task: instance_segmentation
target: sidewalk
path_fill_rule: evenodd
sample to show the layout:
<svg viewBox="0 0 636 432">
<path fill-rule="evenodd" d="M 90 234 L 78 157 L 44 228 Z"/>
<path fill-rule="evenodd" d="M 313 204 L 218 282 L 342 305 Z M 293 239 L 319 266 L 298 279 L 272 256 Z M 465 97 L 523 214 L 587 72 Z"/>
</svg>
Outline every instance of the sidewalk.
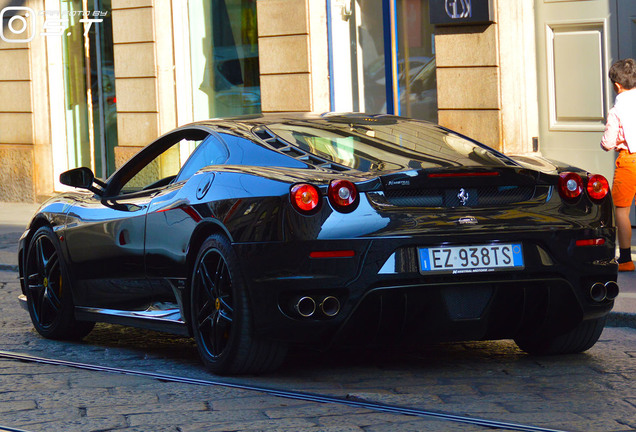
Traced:
<svg viewBox="0 0 636 432">
<path fill-rule="evenodd" d="M 17 257 L 17 243 L 31 217 L 39 209 L 39 204 L 19 203 L 10 203 L 0 202 L 0 271 L 17 271 L 18 260 Z"/>
<path fill-rule="evenodd" d="M 618 277 L 618 281 L 620 292 L 608 321 L 608 325 L 616 327 L 629 327 L 636 328 L 636 272 L 619 272 Z M 636 263 L 636 227 L 632 231 L 632 240 L 631 245 L 632 258 Z"/>
<path fill-rule="evenodd" d="M 0 202 L 0 271 L 17 271 L 17 243 L 31 217 L 39 208 L 39 204 L 11 203 Z M 615 302 L 614 308 L 609 318 L 609 325 L 616 327 L 629 327 L 636 328 L 636 272 L 619 272 L 618 281 L 620 293 Z M 634 229 L 632 240 L 632 256 L 636 261 L 636 229 Z"/>
</svg>

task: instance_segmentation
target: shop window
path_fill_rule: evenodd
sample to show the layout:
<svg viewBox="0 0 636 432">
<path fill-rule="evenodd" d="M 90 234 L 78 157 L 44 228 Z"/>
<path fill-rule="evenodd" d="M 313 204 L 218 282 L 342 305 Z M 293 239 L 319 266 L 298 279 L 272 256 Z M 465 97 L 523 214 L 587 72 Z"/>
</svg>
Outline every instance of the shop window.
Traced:
<svg viewBox="0 0 636 432">
<path fill-rule="evenodd" d="M 114 149 L 117 145 L 117 127 L 111 4 L 111 0 L 93 0 L 87 4 L 80 0 L 62 0 L 60 4 L 59 21 L 66 26 L 60 36 L 62 40 L 66 135 L 67 141 L 67 169 L 83 166 L 90 167 L 101 177 L 107 177 L 115 171 Z M 86 12 L 102 11 L 99 22 L 92 23 L 86 33 L 86 23 L 79 22 Z"/>
<path fill-rule="evenodd" d="M 398 101 L 399 109 L 395 112 L 408 117 L 437 121 L 437 94 L 434 43 L 434 26 L 429 23 L 429 10 L 428 1 L 416 0 L 401 0 L 396 2 L 397 39 Z"/>
<path fill-rule="evenodd" d="M 329 0 L 330 69 L 331 73 L 331 107 L 333 111 L 355 111 L 371 113 L 389 113 L 437 122 L 437 101 L 434 38 L 434 26 L 429 22 L 428 0 Z M 342 43 L 346 39 L 351 43 Z"/>
<path fill-rule="evenodd" d="M 193 113 L 193 119 L 198 120 L 217 117 L 224 117 L 256 113 L 261 112 L 256 13 L 256 0 L 190 0 L 188 4 L 189 23 Z"/>
</svg>

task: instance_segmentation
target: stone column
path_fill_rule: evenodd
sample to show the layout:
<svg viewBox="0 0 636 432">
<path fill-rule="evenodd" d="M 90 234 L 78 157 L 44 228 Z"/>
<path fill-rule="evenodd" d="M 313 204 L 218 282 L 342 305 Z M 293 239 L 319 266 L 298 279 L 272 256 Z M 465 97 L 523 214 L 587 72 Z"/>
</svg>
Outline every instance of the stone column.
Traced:
<svg viewBox="0 0 636 432">
<path fill-rule="evenodd" d="M 116 79 L 118 145 L 115 149 L 116 165 L 120 166 L 141 148 L 162 134 L 176 127 L 176 110 L 174 90 L 174 76 L 172 54 L 171 4 L 169 0 L 113 0 L 112 5 L 115 73 Z"/>
<path fill-rule="evenodd" d="M 34 158 L 34 123 L 31 66 L 31 44 L 27 43 L 6 42 L 0 39 L 0 197 L 0 201 L 31 202 L 35 201 L 35 182 L 34 173 L 36 168 Z M 23 38 L 27 38 L 27 31 L 37 31 L 33 28 L 25 31 Z M 8 5 L 0 2 L 0 9 Z"/>
<path fill-rule="evenodd" d="M 536 79 L 536 57 L 534 43 L 534 17 L 532 0 L 521 0 L 513 2 L 494 0 L 495 22 L 489 25 L 437 27 L 435 39 L 436 46 L 439 123 L 467 135 L 502 151 L 519 153 L 532 151 L 532 138 L 538 135 L 538 117 Z"/>
<path fill-rule="evenodd" d="M 324 0 L 257 0 L 257 8 L 261 95 L 263 112 L 281 112 L 288 111 L 311 112 L 324 112 L 329 110 L 328 49 L 326 15 L 326 5 Z"/>
</svg>

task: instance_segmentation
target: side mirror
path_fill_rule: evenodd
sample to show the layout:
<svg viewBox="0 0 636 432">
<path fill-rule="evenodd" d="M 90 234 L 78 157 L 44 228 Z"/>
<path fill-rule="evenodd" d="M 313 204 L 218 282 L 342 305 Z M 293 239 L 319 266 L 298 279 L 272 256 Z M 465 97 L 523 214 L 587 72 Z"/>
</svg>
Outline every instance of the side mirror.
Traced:
<svg viewBox="0 0 636 432">
<path fill-rule="evenodd" d="M 60 176 L 60 183 L 77 188 L 88 189 L 92 186 L 94 179 L 94 175 L 90 169 L 86 167 L 80 167 L 64 172 Z"/>
<path fill-rule="evenodd" d="M 60 183 L 77 188 L 87 189 L 95 193 L 100 196 L 105 192 L 93 186 L 93 183 L 96 183 L 104 188 L 105 184 L 95 178 L 93 173 L 90 168 L 84 167 L 80 167 L 63 172 L 60 176 Z"/>
</svg>

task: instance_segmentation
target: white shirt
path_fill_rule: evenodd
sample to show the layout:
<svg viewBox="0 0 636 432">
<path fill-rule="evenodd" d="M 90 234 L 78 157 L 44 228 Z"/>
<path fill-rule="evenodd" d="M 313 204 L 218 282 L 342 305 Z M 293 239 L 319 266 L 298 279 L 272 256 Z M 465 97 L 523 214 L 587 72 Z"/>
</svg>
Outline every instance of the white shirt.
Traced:
<svg viewBox="0 0 636 432">
<path fill-rule="evenodd" d="M 609 112 L 604 134 L 601 141 L 602 148 L 607 151 L 612 150 L 627 150 L 631 153 L 636 153 L 636 88 L 622 92 L 616 96 L 614 107 Z"/>
</svg>

